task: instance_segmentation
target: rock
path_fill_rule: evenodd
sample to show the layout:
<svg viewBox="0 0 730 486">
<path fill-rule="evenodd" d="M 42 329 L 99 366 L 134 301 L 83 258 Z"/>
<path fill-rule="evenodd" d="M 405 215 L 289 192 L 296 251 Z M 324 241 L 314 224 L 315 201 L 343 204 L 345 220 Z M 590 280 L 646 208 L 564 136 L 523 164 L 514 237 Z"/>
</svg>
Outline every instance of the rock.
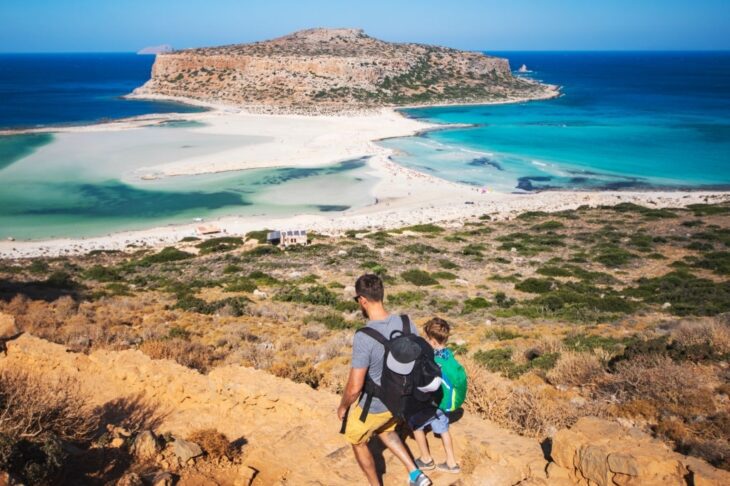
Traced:
<svg viewBox="0 0 730 486">
<path fill-rule="evenodd" d="M 454 282 L 456 285 L 463 286 L 468 286 L 469 284 L 469 282 L 467 280 L 458 278 L 459 279 L 455 279 Z"/>
<path fill-rule="evenodd" d="M 123 476 L 117 481 L 116 486 L 144 486 L 143 482 L 139 475 L 135 473 L 128 473 Z"/>
<path fill-rule="evenodd" d="M 339 250 L 337 253 L 338 256 L 345 256 L 347 255 L 347 251 L 343 250 Z"/>
<path fill-rule="evenodd" d="M 0 313 L 0 339 L 4 338 L 8 338 L 18 334 L 19 330 L 16 325 L 15 318 L 11 315 Z"/>
<path fill-rule="evenodd" d="M 151 486 L 174 486 L 174 476 L 170 473 L 165 471 L 161 471 L 154 476 L 151 482 Z"/>
<path fill-rule="evenodd" d="M 662 309 L 666 309 L 670 308 L 672 304 L 669 302 L 664 302 L 661 307 Z"/>
<path fill-rule="evenodd" d="M 161 449 L 160 443 L 154 433 L 148 430 L 145 430 L 137 435 L 131 449 L 132 454 L 140 461 L 146 461 L 156 458 Z"/>
<path fill-rule="evenodd" d="M 553 439 L 551 455 L 556 464 L 568 472 L 571 478 L 576 481 L 587 481 L 598 486 L 621 485 L 642 485 L 683 486 L 687 484 L 685 479 L 691 471 L 694 475 L 696 484 L 730 484 L 730 473 L 714 468 L 700 459 L 692 458 L 671 451 L 668 447 L 644 434 L 638 434 L 627 429 L 616 423 L 592 417 L 583 417 L 572 428 L 559 431 Z M 708 479 L 703 483 L 703 477 Z"/>
<path fill-rule="evenodd" d="M 260 299 L 264 299 L 268 298 L 268 294 L 265 292 L 258 290 L 260 289 L 255 289 L 253 293 L 254 296 Z"/>
<path fill-rule="evenodd" d="M 177 438 L 176 438 L 173 444 L 173 451 L 175 455 L 179 460 L 181 464 L 187 464 L 189 460 L 193 459 L 202 455 L 203 452 L 199 445 L 193 442 Z"/>
<path fill-rule="evenodd" d="M 110 445 L 111 448 L 120 448 L 124 445 L 125 441 L 125 439 L 120 437 L 116 437 L 111 440 Z"/>
</svg>

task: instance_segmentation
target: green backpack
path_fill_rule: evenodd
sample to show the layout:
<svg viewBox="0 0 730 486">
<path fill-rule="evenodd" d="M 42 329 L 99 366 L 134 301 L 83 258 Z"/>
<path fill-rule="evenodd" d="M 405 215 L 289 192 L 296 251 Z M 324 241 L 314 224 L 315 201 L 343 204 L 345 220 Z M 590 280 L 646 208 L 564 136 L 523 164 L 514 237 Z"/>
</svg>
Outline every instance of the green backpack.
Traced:
<svg viewBox="0 0 730 486">
<path fill-rule="evenodd" d="M 438 407 L 442 410 L 448 412 L 454 411 L 461 407 L 466 397 L 467 387 L 467 376 L 463 367 L 454 357 L 450 350 L 444 349 L 435 352 L 435 361 L 441 369 L 442 375 L 442 385 L 443 397 Z"/>
</svg>

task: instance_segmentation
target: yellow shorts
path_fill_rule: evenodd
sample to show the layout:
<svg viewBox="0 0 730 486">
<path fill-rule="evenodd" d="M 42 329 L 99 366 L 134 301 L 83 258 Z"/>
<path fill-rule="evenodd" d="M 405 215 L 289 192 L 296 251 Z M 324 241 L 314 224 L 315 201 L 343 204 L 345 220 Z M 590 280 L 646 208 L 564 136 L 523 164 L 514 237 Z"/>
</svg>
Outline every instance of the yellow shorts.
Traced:
<svg viewBox="0 0 730 486">
<path fill-rule="evenodd" d="M 368 441 L 372 435 L 395 430 L 397 421 L 389 411 L 381 413 L 368 413 L 365 422 L 360 421 L 360 417 L 362 410 L 358 404 L 349 413 L 346 426 L 345 434 L 345 439 L 351 444 L 358 445 Z"/>
</svg>

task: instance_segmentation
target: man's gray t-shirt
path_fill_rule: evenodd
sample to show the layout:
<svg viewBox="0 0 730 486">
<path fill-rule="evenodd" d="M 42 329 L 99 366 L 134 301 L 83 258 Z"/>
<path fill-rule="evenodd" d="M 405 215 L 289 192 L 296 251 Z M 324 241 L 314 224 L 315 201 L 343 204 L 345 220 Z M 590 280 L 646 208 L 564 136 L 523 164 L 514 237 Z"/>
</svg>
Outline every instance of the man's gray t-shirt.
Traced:
<svg viewBox="0 0 730 486">
<path fill-rule="evenodd" d="M 360 332 L 356 333 L 353 341 L 352 362 L 352 368 L 368 368 L 368 374 L 375 383 L 380 386 L 383 366 L 384 349 L 382 345 L 366 334 Z M 373 328 L 388 339 L 393 331 L 402 331 L 403 327 L 403 322 L 400 316 L 396 315 L 389 315 L 385 320 L 372 320 L 367 322 L 366 327 Z M 387 411 L 385 405 L 377 398 L 373 398 L 369 412 L 372 413 L 381 413 Z M 411 333 L 418 334 L 417 330 L 411 321 L 410 325 Z M 359 406 L 364 407 L 364 396 L 360 401 Z"/>
</svg>

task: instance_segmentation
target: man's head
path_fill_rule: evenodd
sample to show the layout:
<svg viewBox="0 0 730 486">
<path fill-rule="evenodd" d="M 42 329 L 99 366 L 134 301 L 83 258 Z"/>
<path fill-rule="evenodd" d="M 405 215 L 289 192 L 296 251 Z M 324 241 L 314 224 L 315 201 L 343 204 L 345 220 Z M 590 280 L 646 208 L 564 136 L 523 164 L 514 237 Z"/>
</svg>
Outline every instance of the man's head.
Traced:
<svg viewBox="0 0 730 486">
<path fill-rule="evenodd" d="M 384 289 L 382 280 L 377 275 L 371 274 L 366 274 L 359 277 L 355 284 L 355 299 L 358 303 L 363 314 L 367 318 L 373 315 L 373 311 L 383 310 Z"/>
<path fill-rule="evenodd" d="M 450 332 L 450 325 L 443 319 L 436 317 L 434 317 L 425 324 L 424 331 L 428 339 L 433 341 L 441 346 L 446 346 Z"/>
</svg>

